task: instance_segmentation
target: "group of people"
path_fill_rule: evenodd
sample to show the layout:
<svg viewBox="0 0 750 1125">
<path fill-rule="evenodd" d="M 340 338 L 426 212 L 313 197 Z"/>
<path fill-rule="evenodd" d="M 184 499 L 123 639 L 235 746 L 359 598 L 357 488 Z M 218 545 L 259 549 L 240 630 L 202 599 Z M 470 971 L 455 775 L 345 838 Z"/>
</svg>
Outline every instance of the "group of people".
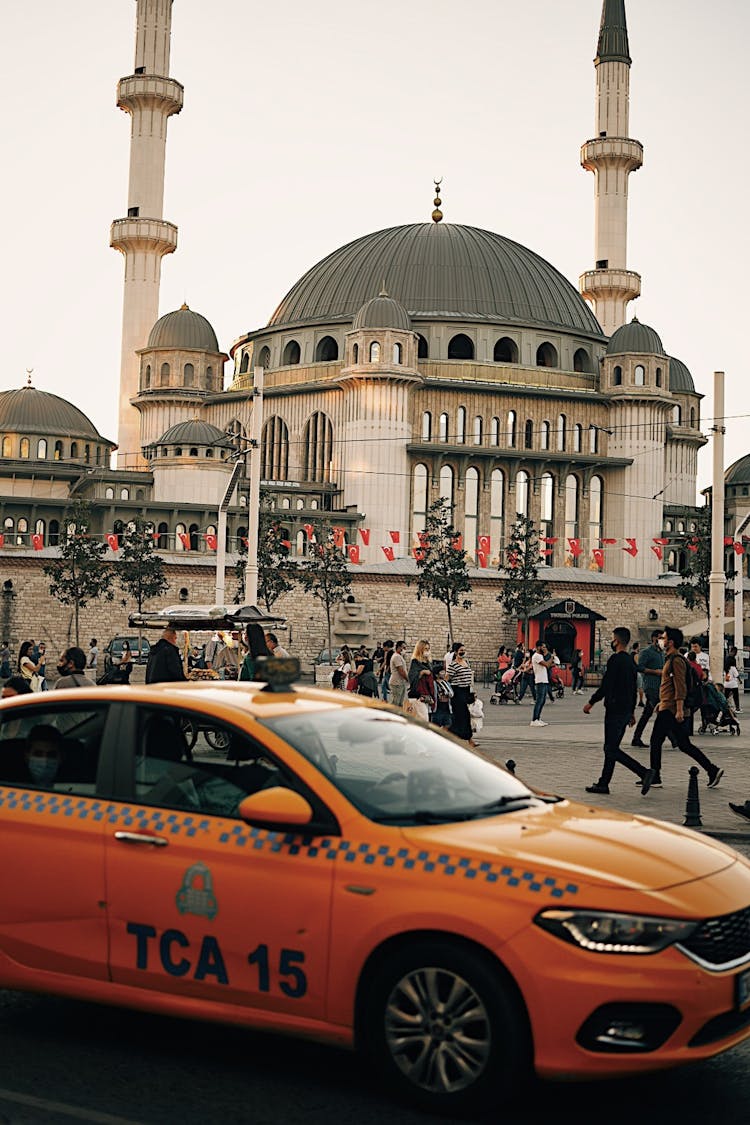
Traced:
<svg viewBox="0 0 750 1125">
<path fill-rule="evenodd" d="M 146 683 L 169 682 L 181 682 L 191 677 L 204 679 L 206 674 L 215 679 L 250 681 L 254 679 L 259 660 L 271 658 L 285 658 L 290 655 L 280 644 L 276 635 L 271 632 L 265 632 L 257 622 L 249 623 L 243 634 L 236 630 L 227 636 L 214 635 L 204 648 L 202 666 L 197 665 L 186 674 L 177 638 L 177 628 L 170 625 L 163 630 L 161 637 L 150 649 L 145 678 Z"/>
<path fill-rule="evenodd" d="M 557 654 L 541 641 L 532 649 L 528 649 L 519 641 L 514 651 L 501 644 L 497 657 L 498 670 L 496 675 L 500 684 L 514 692 L 517 700 L 521 703 L 528 689 L 535 706 L 530 725 L 539 727 L 549 725 L 540 718 L 546 702 L 554 703 L 554 692 L 562 693 L 562 681 L 559 674 L 561 663 Z M 571 664 L 573 678 L 573 694 L 579 693 L 578 683 L 583 684 L 583 653 L 578 649 Z"/>
<path fill-rule="evenodd" d="M 4 641 L 0 654 L 0 677 L 4 680 L 1 695 L 4 699 L 16 695 L 48 690 L 46 646 L 44 642 L 35 643 L 32 638 L 21 642 L 14 672 L 9 647 Z M 63 651 L 56 665 L 58 676 L 53 686 L 57 689 L 94 685 L 94 681 L 86 673 L 87 669 L 95 669 L 98 652 L 96 639 L 91 639 L 88 656 L 79 646 L 69 646 Z"/>
<path fill-rule="evenodd" d="M 405 653 L 406 641 L 387 639 L 372 652 L 363 646 L 353 652 L 345 645 L 338 654 L 331 680 L 333 688 L 351 691 L 372 698 L 379 698 L 420 718 L 448 730 L 471 745 L 475 745 L 470 708 L 477 702 L 473 689 L 473 676 L 464 643 L 454 642 L 441 660 L 433 660 L 430 641 L 418 640 L 409 659 Z"/>
</svg>

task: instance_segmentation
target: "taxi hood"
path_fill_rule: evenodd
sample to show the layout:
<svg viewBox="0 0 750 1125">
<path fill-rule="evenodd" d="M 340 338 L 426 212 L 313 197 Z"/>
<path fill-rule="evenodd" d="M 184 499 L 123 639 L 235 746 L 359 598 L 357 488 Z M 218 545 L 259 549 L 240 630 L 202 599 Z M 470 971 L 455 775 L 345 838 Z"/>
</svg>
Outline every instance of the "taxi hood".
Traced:
<svg viewBox="0 0 750 1125">
<path fill-rule="evenodd" d="M 579 883 L 642 891 L 664 890 L 717 873 L 737 861 L 736 853 L 722 844 L 679 827 L 645 817 L 594 808 L 567 801 L 505 813 L 488 819 L 434 826 L 403 828 L 403 835 L 417 847 L 431 846 L 456 856 L 472 855 L 496 863 L 503 860 L 536 871 L 552 872 Z"/>
</svg>

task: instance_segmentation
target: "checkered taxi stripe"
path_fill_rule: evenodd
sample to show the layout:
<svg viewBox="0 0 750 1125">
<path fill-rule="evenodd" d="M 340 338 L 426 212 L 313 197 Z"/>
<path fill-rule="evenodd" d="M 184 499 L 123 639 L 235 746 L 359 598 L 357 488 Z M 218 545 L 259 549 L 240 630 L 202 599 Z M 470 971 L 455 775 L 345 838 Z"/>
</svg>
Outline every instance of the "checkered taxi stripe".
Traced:
<svg viewBox="0 0 750 1125">
<path fill-rule="evenodd" d="M 428 850 L 272 831 L 235 823 L 231 828 L 211 836 L 221 845 L 269 854 L 278 853 L 326 862 L 338 859 L 356 869 L 387 868 L 499 885 L 557 899 L 578 893 L 578 885 L 516 867 Z M 213 820 L 185 813 L 118 804 L 87 798 L 27 790 L 0 789 L 0 810 L 94 821 L 101 821 L 137 832 L 159 832 L 168 837 L 194 837 L 209 834 Z"/>
</svg>

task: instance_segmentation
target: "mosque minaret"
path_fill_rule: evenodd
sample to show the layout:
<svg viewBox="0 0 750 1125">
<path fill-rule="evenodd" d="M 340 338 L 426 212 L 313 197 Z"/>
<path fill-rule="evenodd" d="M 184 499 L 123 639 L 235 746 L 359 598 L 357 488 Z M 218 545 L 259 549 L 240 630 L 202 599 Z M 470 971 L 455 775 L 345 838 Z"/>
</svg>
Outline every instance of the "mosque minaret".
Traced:
<svg viewBox="0 0 750 1125">
<path fill-rule="evenodd" d="M 115 220 L 111 228 L 110 245 L 124 255 L 125 271 L 119 400 L 118 463 L 123 469 L 142 466 L 139 412 L 131 404 L 131 399 L 138 393 L 139 361 L 136 351 L 143 346 L 159 314 L 159 292 L 162 257 L 177 249 L 177 227 L 163 219 L 163 201 L 167 123 L 169 116 L 180 112 L 183 104 L 183 87 L 169 76 L 172 0 L 137 0 L 134 74 L 120 79 L 117 105 L 131 116 L 131 143 L 127 217 Z"/>
<path fill-rule="evenodd" d="M 592 302 L 595 313 L 606 335 L 610 336 L 625 323 L 627 304 L 641 293 L 641 275 L 627 269 L 627 232 L 628 180 L 631 173 L 642 167 L 643 149 L 639 141 L 629 138 L 629 101 L 630 57 L 624 0 L 604 0 L 596 59 L 596 136 L 581 147 L 581 165 L 595 174 L 595 250 L 596 268 L 581 275 L 579 285 L 582 296 Z"/>
</svg>

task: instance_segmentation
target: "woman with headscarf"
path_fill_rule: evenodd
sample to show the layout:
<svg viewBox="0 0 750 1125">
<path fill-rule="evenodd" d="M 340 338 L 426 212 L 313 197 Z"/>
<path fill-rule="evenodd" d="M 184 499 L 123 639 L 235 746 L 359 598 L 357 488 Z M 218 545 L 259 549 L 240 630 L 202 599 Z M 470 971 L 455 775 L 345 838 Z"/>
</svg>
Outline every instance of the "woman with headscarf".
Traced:
<svg viewBox="0 0 750 1125">
<path fill-rule="evenodd" d="M 252 622 L 247 625 L 245 634 L 248 651 L 241 666 L 239 677 L 239 681 L 251 681 L 255 679 L 256 667 L 259 660 L 266 659 L 273 656 L 267 646 L 264 631 L 257 622 Z"/>
</svg>

